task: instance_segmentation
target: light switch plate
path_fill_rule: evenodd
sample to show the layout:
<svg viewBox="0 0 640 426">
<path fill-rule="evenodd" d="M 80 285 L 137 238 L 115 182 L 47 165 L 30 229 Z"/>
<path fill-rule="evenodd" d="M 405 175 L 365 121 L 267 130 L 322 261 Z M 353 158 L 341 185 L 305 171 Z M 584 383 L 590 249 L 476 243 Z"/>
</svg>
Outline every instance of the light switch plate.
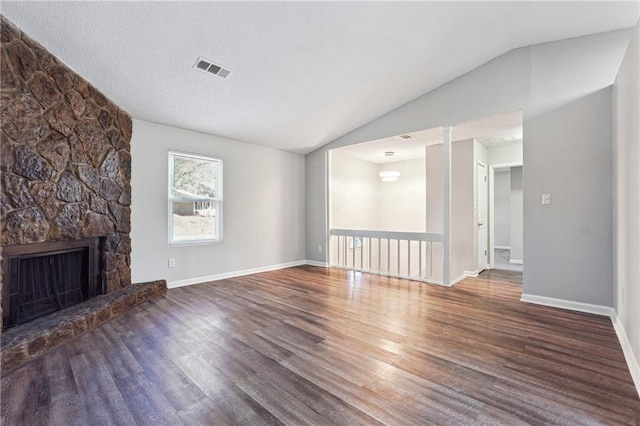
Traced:
<svg viewBox="0 0 640 426">
<path fill-rule="evenodd" d="M 542 205 L 550 205 L 551 203 L 551 194 L 542 194 L 542 195 L 541 199 Z"/>
</svg>

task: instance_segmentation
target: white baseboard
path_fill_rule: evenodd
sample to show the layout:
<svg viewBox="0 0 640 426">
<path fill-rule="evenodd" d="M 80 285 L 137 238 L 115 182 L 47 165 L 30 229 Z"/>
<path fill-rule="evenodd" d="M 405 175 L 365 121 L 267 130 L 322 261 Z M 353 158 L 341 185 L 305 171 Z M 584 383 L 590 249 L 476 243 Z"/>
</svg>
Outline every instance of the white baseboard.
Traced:
<svg viewBox="0 0 640 426">
<path fill-rule="evenodd" d="M 620 343 L 633 381 L 635 385 L 638 394 L 640 397 L 640 364 L 638 356 L 634 352 L 623 325 L 614 309 L 611 315 L 611 320 Z"/>
<path fill-rule="evenodd" d="M 612 307 L 591 304 L 566 300 L 534 295 L 526 294 L 523 293 L 520 300 L 523 302 L 558 308 L 565 309 L 610 317 L 614 311 Z"/>
<path fill-rule="evenodd" d="M 610 317 L 615 331 L 622 348 L 627 365 L 639 396 L 640 396 L 640 365 L 637 357 L 634 353 L 624 328 L 617 315 L 615 310 L 611 307 L 564 300 L 540 296 L 523 294 L 520 301 L 536 304 L 599 315 Z"/>
<path fill-rule="evenodd" d="M 494 249 L 510 250 L 510 246 L 504 246 L 494 245 Z"/>
<path fill-rule="evenodd" d="M 325 268 L 329 266 L 327 262 L 322 262 L 310 260 L 305 260 L 305 264 L 313 266 L 324 267 L 326 267 Z"/>
<path fill-rule="evenodd" d="M 469 271 L 465 270 L 463 274 L 464 274 L 464 277 L 474 278 L 478 277 L 481 272 L 487 269 L 493 269 L 495 265 L 490 264 L 486 264 L 485 268 L 479 269 L 474 270 L 476 271 Z"/>
<path fill-rule="evenodd" d="M 212 281 L 248 275 L 262 272 L 266 272 L 276 270 L 307 264 L 308 260 L 300 260 L 302 261 L 297 261 L 248 269 L 217 274 L 169 282 L 167 284 L 167 288 L 174 288 L 202 283 Z"/>
<path fill-rule="evenodd" d="M 517 259 L 511 259 L 508 261 L 512 264 L 518 264 L 522 265 L 523 264 L 523 260 Z"/>
<path fill-rule="evenodd" d="M 462 275 L 451 281 L 448 287 L 452 287 L 452 286 L 466 278 L 468 277 L 463 273 Z"/>
</svg>

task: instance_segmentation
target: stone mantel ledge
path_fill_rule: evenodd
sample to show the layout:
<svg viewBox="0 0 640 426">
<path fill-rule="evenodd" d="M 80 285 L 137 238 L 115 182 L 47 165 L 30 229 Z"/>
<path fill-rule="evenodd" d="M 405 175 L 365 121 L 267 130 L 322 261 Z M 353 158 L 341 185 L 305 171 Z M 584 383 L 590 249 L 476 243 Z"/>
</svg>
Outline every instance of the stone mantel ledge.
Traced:
<svg viewBox="0 0 640 426">
<path fill-rule="evenodd" d="M 165 293 L 167 288 L 165 279 L 151 282 L 134 284 L 109 294 L 96 297 L 81 303 L 9 329 L 0 336 L 1 345 L 2 369 L 1 374 L 4 375 L 17 367 L 68 340 L 81 335 L 127 310 L 157 295 Z"/>
</svg>

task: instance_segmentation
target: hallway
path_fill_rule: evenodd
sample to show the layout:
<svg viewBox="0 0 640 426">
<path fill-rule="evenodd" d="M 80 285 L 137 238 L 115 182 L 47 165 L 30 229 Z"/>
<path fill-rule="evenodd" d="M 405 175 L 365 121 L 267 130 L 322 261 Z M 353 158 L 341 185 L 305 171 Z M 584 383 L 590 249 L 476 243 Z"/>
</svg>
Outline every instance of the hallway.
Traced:
<svg viewBox="0 0 640 426">
<path fill-rule="evenodd" d="M 510 256 L 510 249 L 495 249 L 494 252 L 495 255 L 494 260 L 494 269 L 500 270 L 522 272 L 523 270 L 523 264 L 515 264 L 509 262 Z"/>
</svg>

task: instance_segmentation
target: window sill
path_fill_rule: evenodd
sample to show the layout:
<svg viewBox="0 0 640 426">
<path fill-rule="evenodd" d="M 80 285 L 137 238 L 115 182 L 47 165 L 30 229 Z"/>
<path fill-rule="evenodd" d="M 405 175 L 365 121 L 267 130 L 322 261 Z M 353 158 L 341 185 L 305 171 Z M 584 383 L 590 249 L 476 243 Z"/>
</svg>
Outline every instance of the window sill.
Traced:
<svg viewBox="0 0 640 426">
<path fill-rule="evenodd" d="M 191 241 L 176 241 L 170 242 L 167 244 L 171 247 L 192 246 L 212 245 L 219 244 L 223 243 L 223 240 L 195 240 Z"/>
</svg>

